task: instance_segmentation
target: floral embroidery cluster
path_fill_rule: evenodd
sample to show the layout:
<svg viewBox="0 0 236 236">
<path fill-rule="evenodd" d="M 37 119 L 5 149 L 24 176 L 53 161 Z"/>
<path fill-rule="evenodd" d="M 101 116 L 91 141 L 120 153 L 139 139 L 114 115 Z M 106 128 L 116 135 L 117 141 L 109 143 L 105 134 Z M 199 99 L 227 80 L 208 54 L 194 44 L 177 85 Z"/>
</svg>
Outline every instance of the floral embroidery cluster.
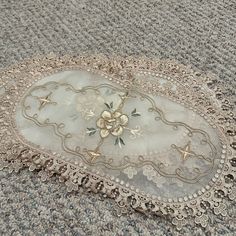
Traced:
<svg viewBox="0 0 236 236">
<path fill-rule="evenodd" d="M 102 138 L 106 138 L 109 134 L 112 134 L 114 136 L 119 136 L 123 134 L 124 129 L 128 123 L 129 119 L 128 116 L 117 111 L 113 112 L 107 111 L 106 110 L 102 112 L 101 116 L 97 121 L 97 127 L 100 128 L 100 134 Z"/>
<path fill-rule="evenodd" d="M 92 127 L 88 127 L 86 133 L 90 136 L 94 135 L 98 130 L 100 135 L 102 139 L 106 138 L 110 135 L 114 136 L 115 140 L 114 145 L 118 145 L 121 148 L 125 143 L 122 137 L 121 137 L 125 130 L 126 130 L 130 132 L 130 139 L 134 139 L 141 136 L 142 135 L 142 131 L 140 126 L 136 126 L 132 129 L 128 127 L 127 126 L 129 122 L 129 116 L 126 114 L 122 113 L 121 109 L 113 109 L 113 102 L 109 102 L 111 103 L 104 103 L 108 110 L 103 110 L 100 116 L 97 120 L 96 123 L 96 128 Z M 131 113 L 130 115 L 133 117 L 138 117 L 142 115 L 137 111 L 136 107 Z"/>
<path fill-rule="evenodd" d="M 145 165 L 147 166 L 143 166 L 142 171 L 143 175 L 147 177 L 148 180 L 154 182 L 157 187 L 161 187 L 162 185 L 162 184 L 166 183 L 166 179 L 162 176 L 157 173 L 152 166 Z M 129 179 L 133 179 L 134 176 L 138 174 L 138 172 L 136 168 L 132 167 L 129 167 L 123 170 L 123 171 L 127 176 Z"/>
<path fill-rule="evenodd" d="M 83 96 L 83 95 L 78 97 L 77 104 L 77 111 L 79 111 L 82 116 L 85 120 L 90 120 L 95 117 L 95 115 L 99 110 L 102 105 L 103 107 L 104 102 L 105 102 L 102 96 L 99 96 L 93 93 L 92 93 L 88 95 L 90 96 Z M 96 101 L 96 103 L 93 102 Z"/>
</svg>

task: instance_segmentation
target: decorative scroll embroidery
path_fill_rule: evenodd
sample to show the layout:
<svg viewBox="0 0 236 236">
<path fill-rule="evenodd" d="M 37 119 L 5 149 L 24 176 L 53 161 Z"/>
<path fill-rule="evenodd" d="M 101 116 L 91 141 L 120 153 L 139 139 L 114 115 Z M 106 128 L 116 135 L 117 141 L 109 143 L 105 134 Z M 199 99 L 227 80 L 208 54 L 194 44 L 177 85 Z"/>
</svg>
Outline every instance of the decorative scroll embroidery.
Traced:
<svg viewBox="0 0 236 236">
<path fill-rule="evenodd" d="M 54 126 L 55 134 L 61 137 L 63 149 L 67 152 L 81 157 L 85 163 L 100 163 L 111 169 L 122 169 L 133 166 L 137 168 L 147 165 L 151 165 L 159 175 L 171 178 L 175 177 L 183 181 L 192 183 L 196 182 L 207 174 L 211 172 L 215 166 L 215 162 L 214 157 L 216 152 L 216 148 L 211 141 L 209 135 L 204 131 L 199 129 L 195 129 L 182 122 L 169 122 L 160 108 L 156 107 L 155 101 L 150 97 L 134 90 L 130 92 L 123 93 L 117 88 L 108 84 L 103 84 L 96 86 L 89 86 L 76 90 L 71 84 L 55 82 L 48 82 L 45 84 L 34 87 L 30 91 L 24 98 L 22 104 L 22 112 L 25 118 L 30 120 L 39 126 L 43 127 L 50 126 Z M 199 139 L 209 150 L 209 156 L 199 155 L 190 150 L 190 140 L 184 148 L 178 147 L 174 144 L 169 145 L 178 151 L 184 160 L 191 156 L 193 158 L 197 158 L 202 160 L 201 164 L 203 168 L 196 167 L 190 174 L 186 166 L 181 167 L 175 164 L 171 167 L 177 166 L 173 169 L 165 166 L 163 161 L 145 160 L 141 153 L 138 161 L 133 161 L 127 156 L 121 159 L 120 164 L 113 165 L 111 156 L 106 162 L 106 157 L 100 150 L 107 138 L 112 138 L 108 141 L 121 148 L 127 143 L 123 136 L 127 130 L 133 138 L 141 135 L 141 129 L 142 121 L 140 121 L 141 113 L 135 108 L 133 108 L 125 114 L 122 110 L 130 99 L 137 99 L 139 95 L 142 103 L 146 100 L 151 105 L 146 108 L 147 112 L 146 116 L 159 115 L 158 120 L 155 116 L 156 122 L 162 122 L 164 126 L 170 126 L 174 128 L 172 132 L 177 132 L 179 127 L 184 127 L 188 132 L 189 139 L 193 139 L 197 133 L 204 138 Z M 78 145 L 74 148 L 70 147 L 69 143 L 73 136 L 71 133 L 65 133 L 66 128 L 66 124 L 61 122 L 59 123 L 52 121 L 53 117 L 41 121 L 41 110 L 39 107 L 39 112 L 29 105 L 31 98 L 39 99 L 39 97 L 32 94 L 41 93 L 46 90 L 47 94 L 44 98 L 43 102 L 48 102 L 43 104 L 49 104 L 53 103 L 49 99 L 53 93 L 57 96 L 56 92 L 62 87 L 67 91 L 82 95 L 78 97 L 85 102 L 84 106 L 80 105 L 80 112 L 87 108 L 91 109 L 90 105 L 94 104 L 98 95 L 99 104 L 99 108 L 93 108 L 93 116 L 89 116 L 89 122 L 93 121 L 95 126 L 86 127 L 86 132 L 89 136 L 93 136 L 98 133 L 99 137 L 95 149 L 85 149 L 81 152 L 82 148 Z M 116 102 L 112 101 L 106 101 L 102 96 L 102 89 L 106 89 L 105 93 L 112 90 L 112 95 L 117 97 Z M 132 127 L 132 119 L 139 119 L 139 125 Z M 90 98 L 82 99 L 85 96 L 91 96 L 93 93 L 93 104 Z M 88 121 L 88 116 L 81 115 Z M 100 101 L 105 101 L 103 106 Z M 59 104 L 59 101 L 52 104 Z M 72 96 L 71 94 L 66 96 Z M 90 157 L 88 159 L 86 155 Z"/>
</svg>

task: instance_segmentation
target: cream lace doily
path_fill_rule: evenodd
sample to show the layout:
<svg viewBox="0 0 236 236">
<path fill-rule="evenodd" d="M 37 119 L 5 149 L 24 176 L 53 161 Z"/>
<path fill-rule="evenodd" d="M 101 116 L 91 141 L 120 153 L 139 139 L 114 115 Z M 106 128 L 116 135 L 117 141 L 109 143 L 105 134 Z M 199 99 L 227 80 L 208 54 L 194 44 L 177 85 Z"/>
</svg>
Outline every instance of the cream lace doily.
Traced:
<svg viewBox="0 0 236 236">
<path fill-rule="evenodd" d="M 59 57 L 49 56 L 28 61 L 0 72 L 0 99 L 1 103 L 0 118 L 1 151 L 0 168 L 6 168 L 10 171 L 17 171 L 26 166 L 32 171 L 38 170 L 43 181 L 56 174 L 67 186 L 69 191 L 76 191 L 81 187 L 114 199 L 122 207 L 158 214 L 169 215 L 179 230 L 190 219 L 205 227 L 208 220 L 207 212 L 210 208 L 217 214 L 225 215 L 226 211 L 224 202 L 226 198 L 234 200 L 236 192 L 234 184 L 236 160 L 235 156 L 235 125 L 233 105 L 230 100 L 224 97 L 223 88 L 216 87 L 212 76 L 195 72 L 190 68 L 171 61 L 151 61 L 146 59 L 91 57 Z"/>
</svg>

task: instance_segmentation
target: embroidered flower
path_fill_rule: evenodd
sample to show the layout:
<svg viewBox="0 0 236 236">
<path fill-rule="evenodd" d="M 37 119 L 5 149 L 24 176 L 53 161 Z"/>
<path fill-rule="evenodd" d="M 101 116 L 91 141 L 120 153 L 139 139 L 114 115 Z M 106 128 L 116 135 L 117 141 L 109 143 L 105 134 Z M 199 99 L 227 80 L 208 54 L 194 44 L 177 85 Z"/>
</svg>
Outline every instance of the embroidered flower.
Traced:
<svg viewBox="0 0 236 236">
<path fill-rule="evenodd" d="M 127 168 L 123 171 L 126 175 L 127 175 L 129 179 L 131 179 L 137 174 L 137 170 L 133 167 L 129 167 Z"/>
<path fill-rule="evenodd" d="M 156 176 L 156 172 L 152 166 L 144 166 L 143 169 L 143 175 L 146 176 L 149 181 L 153 180 Z"/>
<path fill-rule="evenodd" d="M 135 139 L 141 136 L 142 136 L 142 131 L 140 126 L 135 126 L 135 128 L 133 129 L 129 129 L 130 133 L 131 133 L 130 137 L 131 139 Z"/>
<path fill-rule="evenodd" d="M 97 113 L 101 111 L 101 110 L 104 105 L 104 100 L 102 96 L 95 94 L 91 90 L 90 92 L 88 91 L 87 93 L 80 96 L 78 96 L 77 103 L 77 111 L 79 111 L 84 119 L 87 120 L 89 120 L 94 117 Z"/>
<path fill-rule="evenodd" d="M 156 175 L 152 180 L 156 185 L 157 187 L 161 188 L 163 185 L 164 184 L 166 183 L 166 178 L 157 173 Z"/>
<path fill-rule="evenodd" d="M 166 179 L 162 176 L 157 173 L 155 169 L 151 166 L 144 166 L 143 169 L 143 175 L 147 177 L 148 180 L 153 182 L 155 183 L 157 187 L 162 187 L 162 186 L 166 181 Z"/>
<path fill-rule="evenodd" d="M 123 133 L 124 129 L 124 128 L 128 123 L 129 119 L 128 116 L 117 111 L 113 112 L 109 111 L 107 111 L 106 110 L 102 112 L 101 116 L 97 121 L 97 127 L 100 128 L 100 134 L 102 138 L 104 138 L 111 134 L 114 136 L 119 136 Z"/>
</svg>

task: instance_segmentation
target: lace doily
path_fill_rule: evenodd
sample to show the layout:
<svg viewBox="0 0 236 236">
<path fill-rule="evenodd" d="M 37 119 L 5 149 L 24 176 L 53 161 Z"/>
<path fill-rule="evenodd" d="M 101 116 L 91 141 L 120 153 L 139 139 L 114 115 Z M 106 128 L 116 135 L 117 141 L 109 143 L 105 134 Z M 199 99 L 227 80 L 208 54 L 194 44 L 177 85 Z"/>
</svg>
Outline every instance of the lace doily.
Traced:
<svg viewBox="0 0 236 236">
<path fill-rule="evenodd" d="M 0 169 L 6 168 L 11 172 L 26 167 L 31 171 L 37 170 L 43 181 L 56 174 L 67 185 L 68 191 L 77 191 L 81 187 L 114 199 L 120 207 L 155 214 L 168 215 L 179 230 L 189 220 L 193 219 L 196 223 L 206 227 L 208 220 L 207 212 L 211 209 L 217 214 L 226 215 L 226 208 L 224 202 L 227 198 L 234 200 L 236 193 L 236 187 L 234 186 L 236 159 L 235 122 L 234 107 L 230 99 L 224 97 L 224 90 L 214 85 L 214 77 L 194 71 L 190 68 L 171 61 L 152 61 L 148 59 L 91 57 L 59 57 L 49 56 L 28 61 L 0 72 L 0 121 L 1 139 Z"/>
</svg>

